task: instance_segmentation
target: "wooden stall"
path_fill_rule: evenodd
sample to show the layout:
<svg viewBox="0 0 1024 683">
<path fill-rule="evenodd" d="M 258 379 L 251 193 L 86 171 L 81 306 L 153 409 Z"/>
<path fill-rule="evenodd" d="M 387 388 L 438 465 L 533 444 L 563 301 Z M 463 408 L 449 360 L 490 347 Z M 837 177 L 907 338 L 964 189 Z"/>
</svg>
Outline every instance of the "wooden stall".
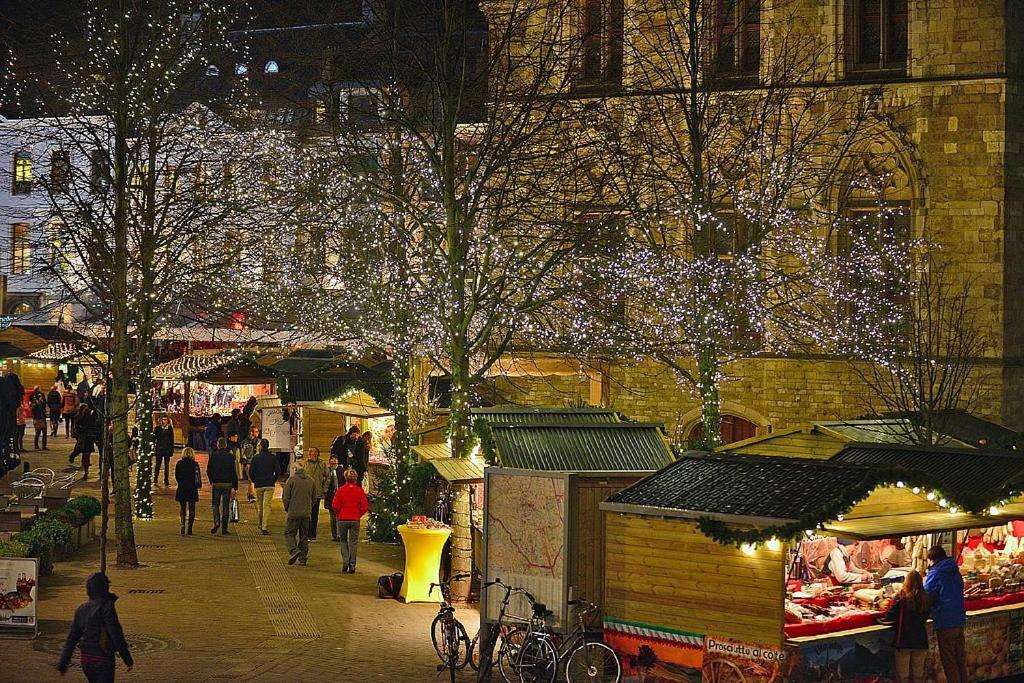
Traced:
<svg viewBox="0 0 1024 683">
<path fill-rule="evenodd" d="M 830 580 L 833 555 L 859 557 L 907 542 L 916 543 L 914 554 L 933 543 L 946 545 L 951 557 L 958 558 L 973 529 L 1004 527 L 1023 513 L 1012 500 L 1024 474 L 1024 459 L 1017 454 L 961 449 L 922 449 L 854 443 L 830 460 L 719 454 L 691 454 L 610 497 L 600 506 L 606 516 L 605 640 L 617 650 L 629 676 L 665 681 L 717 680 L 769 681 L 890 680 L 893 664 L 890 627 L 877 623 L 882 609 L 910 567 L 884 565 L 859 575 L 868 594 Z M 971 664 L 977 680 L 1024 674 L 1024 632 L 1008 624 L 1024 622 L 1024 584 L 999 581 L 968 604 L 968 643 L 993 643 L 991 662 Z M 942 681 L 934 646 L 928 664 L 928 682 Z M 1018 573 L 1009 557 L 1001 559 L 999 572 Z M 817 572 L 811 567 L 813 550 L 823 551 Z M 965 576 L 968 587 L 989 588 L 972 576 Z"/>
<path fill-rule="evenodd" d="M 542 409 L 493 409 L 475 412 L 486 424 L 477 423 L 488 460 L 497 464 L 484 469 L 483 559 L 484 581 L 496 578 L 531 591 L 552 610 L 557 628 L 571 623 L 568 602 L 577 596 L 601 605 L 603 600 L 605 561 L 601 551 L 606 537 L 605 519 L 599 508 L 602 500 L 673 460 L 660 425 L 624 422 L 612 411 Z M 496 619 L 497 601 L 484 592 L 482 615 L 487 621 Z M 522 613 L 524 605 L 514 605 Z"/>
</svg>

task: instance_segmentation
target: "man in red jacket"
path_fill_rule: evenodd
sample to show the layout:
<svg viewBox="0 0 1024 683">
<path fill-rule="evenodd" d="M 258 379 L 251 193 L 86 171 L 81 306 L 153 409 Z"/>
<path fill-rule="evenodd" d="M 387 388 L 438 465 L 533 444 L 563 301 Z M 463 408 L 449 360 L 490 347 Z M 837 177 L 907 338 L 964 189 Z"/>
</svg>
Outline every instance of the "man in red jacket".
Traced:
<svg viewBox="0 0 1024 683">
<path fill-rule="evenodd" d="M 357 483 L 358 475 L 356 471 L 350 468 L 344 472 L 345 484 L 336 491 L 332 503 L 332 508 L 338 521 L 337 525 L 340 541 L 343 569 L 343 573 L 355 573 L 356 557 L 361 518 L 368 510 L 368 500 L 364 491 Z"/>
</svg>

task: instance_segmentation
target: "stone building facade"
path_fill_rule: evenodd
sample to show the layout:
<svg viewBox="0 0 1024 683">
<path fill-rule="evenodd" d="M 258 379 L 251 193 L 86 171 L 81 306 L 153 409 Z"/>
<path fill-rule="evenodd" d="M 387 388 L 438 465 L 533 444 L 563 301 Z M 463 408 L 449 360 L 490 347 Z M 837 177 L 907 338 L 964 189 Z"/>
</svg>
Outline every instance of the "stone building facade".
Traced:
<svg viewBox="0 0 1024 683">
<path fill-rule="evenodd" d="M 809 31 L 817 32 L 838 51 L 833 68 L 814 86 L 833 89 L 879 87 L 890 124 L 871 144 L 890 151 L 897 160 L 895 198 L 906 207 L 914 233 L 938 244 L 944 257 L 956 265 L 954 272 L 971 285 L 971 303 L 992 344 L 978 366 L 985 395 L 974 412 L 1015 429 L 1024 429 L 1024 105 L 1021 78 L 1024 36 L 1024 3 L 999 1 L 918 0 L 865 3 L 848 0 L 778 0 L 762 3 L 762 25 L 768 25 L 773 7 L 787 2 Z M 815 419 L 845 419 L 864 414 L 871 398 L 845 361 L 820 356 L 739 360 L 728 368 L 729 377 L 722 388 L 723 412 L 749 422 L 760 433 Z M 604 376 L 567 366 L 562 377 L 517 378 L 510 399 L 523 403 L 586 402 L 595 398 L 637 419 L 663 421 L 675 437 L 685 437 L 699 418 L 697 397 L 684 391 L 669 371 L 652 362 L 610 364 Z M 859 41 L 879 40 L 864 23 L 878 22 L 884 49 L 896 50 L 900 68 L 858 71 L 852 63 Z M 627 50 L 620 91 L 628 97 L 630 65 Z M 879 16 L 861 17 L 865 6 L 879 6 Z M 616 7 L 616 0 L 597 0 L 601 8 Z M 770 36 L 758 41 L 762 50 L 770 49 Z M 905 28 L 905 47 L 893 49 Z M 646 0 L 624 0 L 627 15 L 632 3 Z M 525 388 L 528 380 L 537 384 L 536 392 Z M 577 0 L 585 12 L 590 0 Z M 626 21 L 625 45 L 631 44 Z"/>
</svg>

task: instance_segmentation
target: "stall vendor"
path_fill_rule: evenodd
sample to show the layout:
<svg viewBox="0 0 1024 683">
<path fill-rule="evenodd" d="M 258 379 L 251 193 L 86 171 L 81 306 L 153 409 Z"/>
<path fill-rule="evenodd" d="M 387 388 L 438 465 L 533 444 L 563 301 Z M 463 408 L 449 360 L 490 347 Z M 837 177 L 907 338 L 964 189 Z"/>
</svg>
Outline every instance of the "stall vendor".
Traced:
<svg viewBox="0 0 1024 683">
<path fill-rule="evenodd" d="M 838 545 L 830 551 L 826 567 L 835 582 L 842 585 L 869 582 L 873 580 L 873 575 L 869 572 L 856 566 L 851 558 L 850 549 L 852 542 L 840 539 Z"/>
<path fill-rule="evenodd" d="M 910 554 L 901 540 L 897 538 L 892 538 L 881 551 L 880 555 L 883 571 L 888 571 L 896 568 L 909 567 L 911 563 L 911 559 Z"/>
</svg>

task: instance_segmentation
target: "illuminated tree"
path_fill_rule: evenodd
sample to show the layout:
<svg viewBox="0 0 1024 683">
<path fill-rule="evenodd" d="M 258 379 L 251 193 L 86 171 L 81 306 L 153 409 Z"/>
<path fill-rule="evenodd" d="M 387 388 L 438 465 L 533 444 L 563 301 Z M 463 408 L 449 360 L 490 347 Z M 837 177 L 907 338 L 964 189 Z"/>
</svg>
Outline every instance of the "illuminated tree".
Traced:
<svg viewBox="0 0 1024 683">
<path fill-rule="evenodd" d="M 656 0 L 627 8 L 622 22 L 627 60 L 623 90 L 590 105 L 606 145 L 604 154 L 593 161 L 602 180 L 604 221 L 617 220 L 621 228 L 604 257 L 581 265 L 581 277 L 591 283 L 568 308 L 581 354 L 608 353 L 619 358 L 653 358 L 673 372 L 682 386 L 699 396 L 702 413 L 702 447 L 720 445 L 720 388 L 732 363 L 739 359 L 821 348 L 832 322 L 830 298 L 841 275 L 854 265 L 847 255 L 837 257 L 835 237 L 845 220 L 833 196 L 837 185 L 861 180 L 850 175 L 848 161 L 871 130 L 883 129 L 880 94 L 874 89 L 830 90 L 809 86 L 834 70 L 835 47 L 807 30 L 808 22 L 790 9 L 800 9 L 797 3 L 709 2 L 694 0 Z"/>
<path fill-rule="evenodd" d="M 43 257 L 36 267 L 51 273 L 63 287 L 66 297 L 85 313 L 78 321 L 94 337 L 105 338 L 109 357 L 103 414 L 105 451 L 114 495 L 118 566 L 137 566 L 132 515 L 152 516 L 149 477 L 153 444 L 150 394 L 153 339 L 173 307 L 199 302 L 216 305 L 218 281 L 232 263 L 248 218 L 232 188 L 252 188 L 243 163 L 234 175 L 229 164 L 241 162 L 245 137 L 230 129 L 205 106 L 191 105 L 201 96 L 211 102 L 204 80 L 210 65 L 231 53 L 225 37 L 232 16 L 227 6 L 204 0 L 167 0 L 163 1 L 91 0 L 66 33 L 52 40 L 56 70 L 24 74 L 25 99 L 35 99 L 51 116 L 38 131 L 47 145 L 66 154 L 68 161 L 42 180 L 50 203 L 40 234 L 46 239 L 37 251 Z M 140 398 L 136 413 L 141 445 L 139 497 L 134 501 L 129 479 L 129 391 L 134 382 Z"/>
</svg>

